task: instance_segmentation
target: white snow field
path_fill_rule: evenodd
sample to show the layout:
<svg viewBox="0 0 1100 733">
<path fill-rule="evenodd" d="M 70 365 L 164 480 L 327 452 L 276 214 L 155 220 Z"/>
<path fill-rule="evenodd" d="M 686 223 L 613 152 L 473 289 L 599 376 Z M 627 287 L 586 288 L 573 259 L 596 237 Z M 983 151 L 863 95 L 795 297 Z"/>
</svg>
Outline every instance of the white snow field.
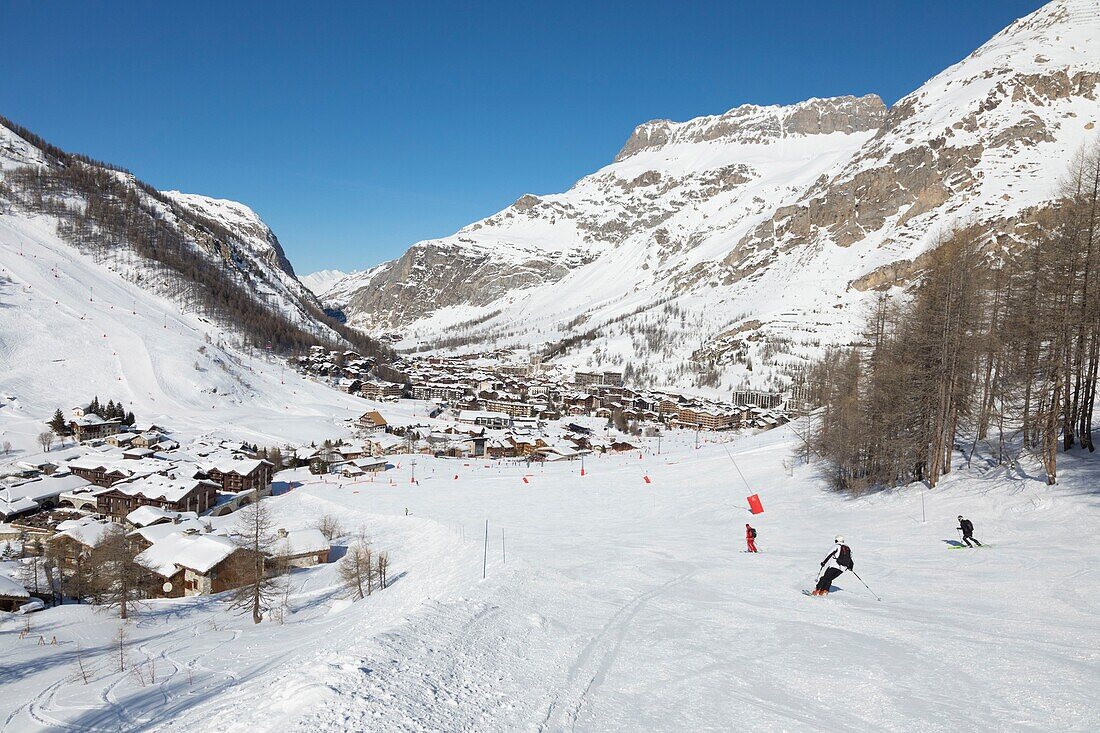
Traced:
<svg viewBox="0 0 1100 733">
<path fill-rule="evenodd" d="M 925 497 L 925 522 L 919 490 L 888 492 L 853 500 L 826 492 L 814 466 L 784 470 L 797 437 L 782 429 L 694 449 L 692 434 L 665 438 L 661 450 L 588 460 L 546 467 L 417 458 L 368 483 L 322 483 L 302 471 L 292 476 L 303 483 L 271 501 L 285 521 L 305 525 L 322 511 L 340 511 L 349 529 L 365 523 L 376 548 L 392 552 L 392 587 L 354 604 L 340 598 L 333 565 L 296 572 L 286 623 L 253 624 L 216 597 L 152 602 L 127 628 L 130 671 L 119 672 L 113 639 L 120 625 L 113 613 L 79 605 L 47 610 L 30 617 L 31 633 L 20 639 L 24 619 L 5 615 L 0 630 L 0 730 L 7 731 L 711 731 L 1100 731 L 1094 695 L 1100 679 L 1100 580 L 1095 562 L 1100 548 L 1100 475 L 1095 458 L 1063 457 L 1058 487 L 1047 487 L 1026 469 L 961 468 Z M 804 597 L 837 532 L 852 546 L 857 571 L 882 599 L 878 601 L 850 574 L 841 575 L 828 599 Z M 959 512 L 972 519 L 989 549 L 949 550 Z M 751 518 L 738 469 L 763 499 L 765 514 Z M 745 521 L 759 528 L 760 555 L 743 553 Z M 78 677 L 77 650 L 94 669 L 88 685 Z M 485 520 L 489 521 L 487 580 L 481 580 Z"/>
<path fill-rule="evenodd" d="M 187 436 L 216 430 L 220 436 L 264 444 L 288 441 L 299 442 L 335 437 L 344 432 L 344 419 L 361 414 L 364 401 L 306 379 L 261 352 L 248 353 L 235 345 L 240 339 L 196 314 L 181 312 L 180 306 L 129 282 L 110 265 L 100 265 L 57 238 L 51 219 L 0 216 L 0 443 L 10 442 L 18 455 L 35 449 L 35 438 L 55 409 L 87 404 L 96 394 L 103 400 L 122 400 L 142 423 L 155 422 Z"/>
</svg>

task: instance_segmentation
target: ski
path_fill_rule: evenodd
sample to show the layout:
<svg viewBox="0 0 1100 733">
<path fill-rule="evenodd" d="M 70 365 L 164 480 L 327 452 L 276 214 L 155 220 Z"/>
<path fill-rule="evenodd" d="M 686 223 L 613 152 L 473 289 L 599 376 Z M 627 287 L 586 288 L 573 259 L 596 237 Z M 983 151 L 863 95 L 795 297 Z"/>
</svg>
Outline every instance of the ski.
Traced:
<svg viewBox="0 0 1100 733">
<path fill-rule="evenodd" d="M 987 544 L 983 544 L 977 547 L 957 546 L 953 546 L 946 548 L 951 550 L 974 549 L 980 549 L 991 548 L 994 546 Z"/>
</svg>

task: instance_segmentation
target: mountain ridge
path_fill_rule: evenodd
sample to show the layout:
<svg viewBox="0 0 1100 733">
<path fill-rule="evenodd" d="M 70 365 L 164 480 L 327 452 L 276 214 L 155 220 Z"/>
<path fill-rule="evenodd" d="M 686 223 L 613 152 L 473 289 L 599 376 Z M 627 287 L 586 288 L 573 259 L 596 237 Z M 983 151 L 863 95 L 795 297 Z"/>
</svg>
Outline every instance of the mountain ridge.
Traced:
<svg viewBox="0 0 1100 733">
<path fill-rule="evenodd" d="M 905 284 L 884 274 L 906 275 L 943 229 L 973 221 L 989 223 L 991 235 L 1010 241 L 1020 224 L 1054 197 L 1057 180 L 1071 155 L 1095 136 L 1097 80 L 1100 76 L 1100 4 L 1095 0 L 1056 0 L 1006 28 L 970 54 L 888 108 L 875 95 L 814 99 L 787 106 L 745 105 L 685 122 L 649 121 L 636 127 L 612 162 L 558 194 L 521 196 L 512 206 L 443 238 L 415 243 L 401 258 L 343 278 L 322 299 L 342 309 L 351 323 L 417 350 L 460 340 L 466 349 L 504 345 L 537 351 L 567 338 L 575 345 L 555 357 L 566 366 L 620 367 L 640 361 L 653 362 L 641 376 L 656 385 L 782 386 L 784 376 L 829 344 L 844 344 L 856 337 L 867 290 Z M 651 316 L 666 305 L 680 313 L 675 324 Z"/>
</svg>

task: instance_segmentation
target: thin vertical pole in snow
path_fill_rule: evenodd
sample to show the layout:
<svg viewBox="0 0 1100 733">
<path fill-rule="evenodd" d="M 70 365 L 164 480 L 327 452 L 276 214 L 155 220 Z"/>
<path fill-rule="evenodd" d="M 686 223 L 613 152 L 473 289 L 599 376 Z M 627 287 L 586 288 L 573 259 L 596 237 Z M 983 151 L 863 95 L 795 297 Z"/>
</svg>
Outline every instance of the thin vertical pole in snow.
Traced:
<svg viewBox="0 0 1100 733">
<path fill-rule="evenodd" d="M 501 531 L 502 545 L 502 562 L 506 565 L 506 556 L 505 535 L 505 531 L 503 527 Z"/>
<path fill-rule="evenodd" d="M 927 489 L 921 491 L 922 507 L 922 523 L 926 522 L 925 498 L 925 492 Z"/>
<path fill-rule="evenodd" d="M 485 535 L 483 557 L 483 579 L 487 578 L 486 577 L 487 569 L 487 557 L 488 535 L 488 519 L 485 522 Z"/>
</svg>

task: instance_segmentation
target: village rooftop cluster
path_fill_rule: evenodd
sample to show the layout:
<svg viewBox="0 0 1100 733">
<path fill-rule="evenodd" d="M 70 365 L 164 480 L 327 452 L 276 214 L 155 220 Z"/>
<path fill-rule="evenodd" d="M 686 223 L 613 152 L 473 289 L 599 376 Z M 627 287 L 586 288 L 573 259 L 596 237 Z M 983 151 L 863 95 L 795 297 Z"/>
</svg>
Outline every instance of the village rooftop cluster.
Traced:
<svg viewBox="0 0 1100 733">
<path fill-rule="evenodd" d="M 438 411 L 433 417 L 446 413 L 456 416 L 480 412 L 479 423 L 493 428 L 522 427 L 573 416 L 588 416 L 607 420 L 622 431 L 638 434 L 661 427 L 713 431 L 743 428 L 773 428 L 788 421 L 783 394 L 745 390 L 732 392 L 729 400 L 717 400 L 652 389 L 634 389 L 625 385 L 621 371 L 577 371 L 567 376 L 558 369 L 545 369 L 537 356 L 516 364 L 512 352 L 470 355 L 458 357 L 402 357 L 392 365 L 379 366 L 351 351 L 337 352 L 314 346 L 307 355 L 295 359 L 293 365 L 306 373 L 322 379 L 344 391 L 381 402 L 412 398 L 437 403 Z"/>
<path fill-rule="evenodd" d="M 135 556 L 132 560 L 158 582 L 146 584 L 145 597 L 177 597 L 216 593 L 240 586 L 248 550 L 237 533 L 235 512 L 272 494 L 275 464 L 253 445 L 222 440 L 198 439 L 182 446 L 163 426 L 105 418 L 80 406 L 72 409 L 59 437 L 75 439 L 33 459 L 17 461 L 0 469 L 0 543 L 4 544 L 4 560 L 22 559 L 24 572 L 22 579 L 0 575 L 0 610 L 11 611 L 45 601 L 93 598 L 108 537 L 124 535 Z M 315 527 L 277 526 L 264 554 L 268 572 L 274 573 L 328 562 L 331 538 Z"/>
</svg>

